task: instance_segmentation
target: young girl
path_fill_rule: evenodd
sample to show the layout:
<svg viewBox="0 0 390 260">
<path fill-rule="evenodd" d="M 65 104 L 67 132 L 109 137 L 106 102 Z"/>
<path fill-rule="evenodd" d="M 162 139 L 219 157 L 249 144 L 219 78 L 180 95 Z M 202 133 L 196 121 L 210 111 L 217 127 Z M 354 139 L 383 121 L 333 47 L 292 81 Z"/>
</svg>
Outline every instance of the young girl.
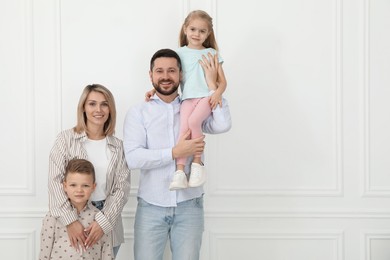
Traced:
<svg viewBox="0 0 390 260">
<path fill-rule="evenodd" d="M 181 59 L 184 74 L 181 86 L 182 96 L 182 102 L 180 110 L 180 137 L 186 133 L 190 128 L 191 132 L 191 138 L 196 138 L 203 135 L 202 128 L 202 122 L 210 115 L 212 111 L 218 104 L 222 105 L 222 95 L 226 88 L 227 84 L 221 64 L 224 60 L 218 55 L 220 65 L 218 71 L 217 86 L 208 86 L 206 82 L 203 70 L 201 65 L 202 59 L 211 56 L 208 54 L 217 55 L 218 48 L 213 29 L 212 19 L 205 11 L 199 10 L 190 12 L 183 24 L 180 32 L 179 41 L 180 47 L 177 51 Z M 205 181 L 205 174 L 204 167 L 201 161 L 201 153 L 193 157 L 189 182 L 187 186 L 187 178 L 185 177 L 184 168 L 187 158 L 179 158 L 176 160 L 177 170 L 171 183 L 169 189 L 172 190 L 190 187 L 197 187 L 203 185 Z"/>
<path fill-rule="evenodd" d="M 222 106 L 222 95 L 226 88 L 227 83 L 225 77 L 222 67 L 223 60 L 217 53 L 218 49 L 213 29 L 212 18 L 204 11 L 200 10 L 196 10 L 189 13 L 182 26 L 179 37 L 179 42 L 180 48 L 176 51 L 180 57 L 184 73 L 182 83 L 181 81 L 182 101 L 180 109 L 180 131 L 179 140 L 190 128 L 191 132 L 191 139 L 199 137 L 203 135 L 202 128 L 202 123 L 218 105 Z M 205 181 L 205 174 L 204 167 L 201 161 L 201 154 L 194 156 L 191 168 L 190 177 L 188 183 L 184 170 L 187 158 L 177 158 L 176 163 L 177 169 L 170 184 L 169 189 L 174 190 L 190 187 L 197 187 L 203 185 Z M 208 86 L 205 77 L 203 69 L 203 59 L 211 58 L 217 54 L 219 63 L 218 69 L 217 86 Z M 146 101 L 156 92 L 152 90 L 146 93 Z"/>
</svg>

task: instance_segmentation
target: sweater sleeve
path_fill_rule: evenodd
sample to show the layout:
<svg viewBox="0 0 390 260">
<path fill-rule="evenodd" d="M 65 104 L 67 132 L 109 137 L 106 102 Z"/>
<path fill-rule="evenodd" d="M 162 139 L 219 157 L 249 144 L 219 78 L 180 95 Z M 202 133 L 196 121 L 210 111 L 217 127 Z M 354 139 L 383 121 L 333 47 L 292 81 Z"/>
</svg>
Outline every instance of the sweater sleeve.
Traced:
<svg viewBox="0 0 390 260">
<path fill-rule="evenodd" d="M 130 190 L 130 171 L 127 165 L 124 155 L 122 142 L 121 141 L 117 152 L 115 155 L 116 167 L 112 168 L 113 174 L 113 178 L 112 187 L 110 187 L 110 191 L 106 198 L 102 211 L 96 214 L 95 219 L 100 226 L 103 230 L 106 235 L 111 232 L 121 214 L 123 208 L 127 202 Z"/>
</svg>

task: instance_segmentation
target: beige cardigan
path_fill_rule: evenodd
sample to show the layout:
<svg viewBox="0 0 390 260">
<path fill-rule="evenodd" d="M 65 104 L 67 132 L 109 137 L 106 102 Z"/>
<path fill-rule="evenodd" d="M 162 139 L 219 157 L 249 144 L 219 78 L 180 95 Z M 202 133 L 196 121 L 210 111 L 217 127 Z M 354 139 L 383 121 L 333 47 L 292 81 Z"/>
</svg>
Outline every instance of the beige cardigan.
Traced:
<svg viewBox="0 0 390 260">
<path fill-rule="evenodd" d="M 102 211 L 95 215 L 95 219 L 106 234 L 113 231 L 113 247 L 117 246 L 124 242 L 123 226 L 121 215 L 123 208 L 127 201 L 130 190 L 130 171 L 125 160 L 122 141 L 114 136 L 107 136 L 107 145 L 111 152 L 111 159 L 107 171 L 106 199 Z M 85 132 L 78 134 L 72 128 L 61 132 L 58 136 L 50 153 L 49 160 L 49 178 L 48 182 L 49 190 L 49 208 L 51 215 L 58 218 L 64 226 L 68 225 L 79 218 L 72 209 L 71 205 L 63 189 L 62 183 L 66 166 L 69 160 L 75 158 L 88 159 L 82 143 L 88 138 Z"/>
</svg>

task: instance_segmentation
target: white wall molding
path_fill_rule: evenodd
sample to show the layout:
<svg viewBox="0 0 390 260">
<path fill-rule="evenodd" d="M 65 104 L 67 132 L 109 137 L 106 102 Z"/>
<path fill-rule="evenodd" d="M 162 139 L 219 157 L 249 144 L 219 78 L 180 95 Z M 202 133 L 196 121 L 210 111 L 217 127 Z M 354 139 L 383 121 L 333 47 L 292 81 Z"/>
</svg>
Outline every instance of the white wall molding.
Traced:
<svg viewBox="0 0 390 260">
<path fill-rule="evenodd" d="M 360 23 L 362 32 L 361 34 L 363 38 L 362 41 L 363 45 L 362 52 L 363 60 L 362 69 L 363 95 L 362 99 L 363 109 L 362 119 L 363 123 L 362 130 L 362 144 L 361 148 L 362 152 L 362 182 L 362 197 L 390 197 L 390 187 L 389 183 L 380 186 L 372 184 L 371 179 L 374 173 L 370 170 L 372 157 L 371 152 L 371 115 L 371 94 L 370 96 L 371 88 L 371 67 L 370 69 L 371 54 L 370 50 L 371 46 L 371 7 L 372 3 L 371 0 L 364 0 L 361 16 L 362 20 Z"/>
<path fill-rule="evenodd" d="M 55 8 L 54 12 L 55 16 L 55 21 L 54 21 L 56 25 L 55 30 L 55 37 L 56 37 L 54 50 L 56 54 L 55 59 L 55 67 L 56 65 L 55 72 L 56 84 L 55 88 L 56 96 L 56 100 L 57 104 L 55 113 L 56 115 L 55 125 L 56 133 L 58 133 L 63 130 L 62 121 L 63 123 L 62 98 L 62 84 L 63 86 L 62 79 L 62 36 L 61 32 L 62 26 L 62 19 L 61 21 L 62 13 L 62 8 L 61 10 L 62 0 L 55 0 Z"/>
<path fill-rule="evenodd" d="M 334 54 L 334 80 L 333 84 L 335 105 L 334 111 L 335 128 L 333 129 L 335 137 L 333 141 L 334 150 L 335 158 L 334 156 L 335 171 L 329 174 L 334 176 L 335 182 L 328 187 L 318 187 L 302 186 L 290 187 L 287 189 L 282 189 L 279 187 L 269 187 L 250 188 L 234 186 L 227 187 L 220 184 L 218 180 L 211 178 L 208 182 L 207 193 L 211 196 L 269 196 L 282 197 L 286 196 L 311 197 L 342 197 L 344 193 L 343 188 L 344 184 L 343 161 L 343 115 L 343 98 L 342 94 L 343 90 L 343 31 L 343 8 L 343 0 L 334 0 Z M 207 150 L 208 154 L 218 154 L 219 141 L 219 137 L 215 135 L 213 142 L 207 145 Z M 212 160 L 208 165 L 213 172 L 217 171 L 219 165 L 227 162 Z"/>
<path fill-rule="evenodd" d="M 26 143 L 23 144 L 26 153 L 20 153 L 17 157 L 20 165 L 24 165 L 21 178 L 18 185 L 8 185 L 5 177 L 0 186 L 0 195 L 22 196 L 29 195 L 31 196 L 35 194 L 35 152 L 35 122 L 34 81 L 34 34 L 33 11 L 33 0 L 23 0 L 21 3 L 21 13 L 23 13 L 21 19 L 23 19 L 21 28 L 24 41 L 20 50 L 23 57 L 20 74 L 23 84 L 23 92 L 26 93 L 26 99 L 19 100 L 18 103 L 24 111 L 25 117 L 16 119 L 19 122 L 3 122 L 9 124 L 16 123 L 20 123 L 14 126 L 20 129 L 24 129 L 24 135 L 19 140 L 25 139 Z M 8 172 L 4 172 L 3 174 L 8 175 L 12 174 L 12 171 Z M 7 137 L 3 136 L 3 138 L 15 138 L 9 136 Z M 4 112 L 10 113 L 13 111 L 5 111 Z M 12 155 L 12 150 L 8 150 Z M 16 150 L 20 152 L 24 150 Z"/>
<path fill-rule="evenodd" d="M 373 249 L 371 244 L 375 241 L 388 241 L 389 245 L 390 243 L 390 230 L 388 229 L 379 229 L 377 230 L 365 230 L 361 231 L 361 248 L 360 253 L 361 255 L 361 259 L 369 260 L 372 259 L 372 254 L 375 253 Z M 380 254 L 380 252 L 375 252 L 378 254 Z"/>
<path fill-rule="evenodd" d="M 243 219 L 250 218 L 266 218 L 303 219 L 311 219 L 315 218 L 330 219 L 390 219 L 390 211 L 381 209 L 370 209 L 372 210 L 358 209 L 343 210 L 337 209 L 323 209 L 301 208 L 293 210 L 288 210 L 280 208 L 281 209 L 271 209 L 255 210 L 251 209 L 245 210 L 220 210 L 216 209 L 210 210 L 205 209 L 205 218 L 222 218 L 220 219 L 231 218 Z M 45 209 L 33 209 L 29 210 L 23 209 L 16 209 L 12 210 L 0 210 L 0 219 L 13 219 L 17 218 L 24 219 L 43 219 L 47 212 Z M 131 209 L 125 209 L 122 214 L 123 219 L 134 219 L 136 208 Z"/>
<path fill-rule="evenodd" d="M 280 209 L 248 211 L 240 210 L 241 211 L 233 210 L 211 210 L 205 212 L 205 218 L 257 218 L 274 219 L 278 218 L 289 219 L 312 219 L 316 218 L 327 219 L 386 219 L 390 218 L 390 211 L 385 211 L 380 209 L 368 211 L 363 209 L 347 210 L 330 209 L 326 210 L 325 209 L 317 210 L 308 208 L 306 209 L 288 210 Z"/>
<path fill-rule="evenodd" d="M 304 230 L 306 231 L 298 230 L 288 230 L 271 229 L 267 230 L 261 230 L 250 232 L 231 232 L 227 230 L 222 231 L 210 230 L 209 237 L 210 259 L 219 259 L 220 251 L 222 247 L 217 245 L 221 242 L 229 241 L 233 244 L 239 241 L 243 241 L 247 240 L 254 241 L 263 241 L 270 242 L 280 240 L 278 244 L 278 248 L 282 247 L 284 242 L 286 246 L 288 241 L 296 241 L 304 243 L 305 240 L 310 241 L 316 240 L 320 241 L 324 241 L 328 240 L 332 245 L 334 251 L 332 255 L 334 256 L 333 260 L 342 260 L 344 255 L 344 231 L 338 230 L 334 231 L 324 230 Z M 306 246 L 302 245 L 302 249 Z"/>
<path fill-rule="evenodd" d="M 31 257 L 36 255 L 36 244 L 37 244 L 35 240 L 36 236 L 36 234 L 35 230 L 25 229 L 9 230 L 11 229 L 0 229 L 0 247 L 1 251 L 4 252 L 2 255 L 5 253 L 11 253 L 13 256 L 12 252 L 9 252 L 9 248 L 2 248 L 3 243 L 1 243 L 1 241 L 6 241 L 8 245 L 14 242 L 15 244 L 15 248 L 17 248 L 21 251 L 24 252 L 24 259 L 31 259 Z"/>
</svg>

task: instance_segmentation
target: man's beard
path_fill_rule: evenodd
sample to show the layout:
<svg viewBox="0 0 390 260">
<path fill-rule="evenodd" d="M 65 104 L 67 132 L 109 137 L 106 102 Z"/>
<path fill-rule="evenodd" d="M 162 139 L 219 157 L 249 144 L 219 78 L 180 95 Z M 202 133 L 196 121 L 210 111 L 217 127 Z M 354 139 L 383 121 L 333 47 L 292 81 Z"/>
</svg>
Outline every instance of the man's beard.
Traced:
<svg viewBox="0 0 390 260">
<path fill-rule="evenodd" d="M 153 82 L 153 85 L 156 91 L 161 94 L 167 96 L 171 95 L 172 94 L 177 90 L 180 85 L 180 83 L 177 83 L 177 84 L 173 81 L 169 80 L 168 81 L 173 84 L 173 87 L 171 89 L 167 90 L 165 90 L 160 87 L 160 83 L 164 81 L 166 82 L 167 80 L 161 80 L 156 83 Z"/>
</svg>

